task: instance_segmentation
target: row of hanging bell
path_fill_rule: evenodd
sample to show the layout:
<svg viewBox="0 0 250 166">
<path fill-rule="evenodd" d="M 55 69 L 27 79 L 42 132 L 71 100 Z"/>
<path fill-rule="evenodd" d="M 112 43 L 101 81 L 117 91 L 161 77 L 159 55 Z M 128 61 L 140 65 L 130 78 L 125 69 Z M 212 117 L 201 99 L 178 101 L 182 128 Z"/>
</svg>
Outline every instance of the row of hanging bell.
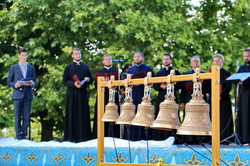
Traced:
<svg viewBox="0 0 250 166">
<path fill-rule="evenodd" d="M 151 127 L 156 129 L 165 130 L 178 129 L 176 134 L 185 135 L 211 135 L 211 122 L 209 114 L 209 106 L 203 99 L 202 90 L 202 86 L 201 81 L 197 79 L 200 72 L 198 68 L 193 75 L 193 83 L 194 81 L 192 98 L 189 103 L 186 104 L 185 113 L 185 117 L 183 122 L 180 126 L 178 115 L 178 105 L 175 101 L 174 92 L 174 86 L 175 82 L 171 82 L 171 77 L 175 74 L 173 69 L 170 74 L 167 78 L 167 92 L 164 101 L 160 105 L 160 110 L 158 116 L 154 122 L 154 107 L 151 103 L 151 99 L 150 94 L 152 84 L 148 84 L 148 80 L 151 76 L 151 73 L 148 73 L 147 77 L 144 78 L 144 96 L 142 100 L 142 103 L 138 105 L 138 110 L 135 116 L 135 107 L 132 102 L 132 86 L 129 86 L 130 76 L 125 80 L 124 84 L 126 93 L 125 102 L 121 107 L 121 114 L 119 117 L 117 106 L 114 101 L 115 89 L 112 85 L 112 78 L 109 82 L 108 86 L 110 91 L 109 102 L 105 107 L 105 113 L 101 121 L 110 122 L 115 122 L 118 124 L 124 124 L 142 126 L 147 127 Z"/>
</svg>

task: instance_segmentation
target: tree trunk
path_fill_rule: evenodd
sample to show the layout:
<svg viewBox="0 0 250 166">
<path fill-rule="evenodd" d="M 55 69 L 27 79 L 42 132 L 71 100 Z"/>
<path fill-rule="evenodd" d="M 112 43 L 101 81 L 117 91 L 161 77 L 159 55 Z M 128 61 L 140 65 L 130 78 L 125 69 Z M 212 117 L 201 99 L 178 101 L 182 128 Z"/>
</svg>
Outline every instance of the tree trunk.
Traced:
<svg viewBox="0 0 250 166">
<path fill-rule="evenodd" d="M 49 141 L 53 139 L 53 129 L 55 122 L 53 119 L 47 119 L 48 114 L 48 110 L 43 110 L 43 113 L 40 114 L 42 128 L 41 137 L 41 141 Z"/>
</svg>

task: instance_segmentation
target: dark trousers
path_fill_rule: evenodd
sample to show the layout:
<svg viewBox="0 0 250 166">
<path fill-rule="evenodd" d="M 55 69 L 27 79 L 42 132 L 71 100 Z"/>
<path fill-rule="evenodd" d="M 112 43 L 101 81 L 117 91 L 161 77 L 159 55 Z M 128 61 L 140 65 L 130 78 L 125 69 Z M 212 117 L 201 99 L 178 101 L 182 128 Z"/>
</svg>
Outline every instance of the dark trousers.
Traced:
<svg viewBox="0 0 250 166">
<path fill-rule="evenodd" d="M 16 138 L 19 139 L 23 139 L 27 136 L 28 132 L 28 129 L 30 121 L 30 112 L 32 100 L 30 99 L 22 99 L 20 100 L 14 100 L 14 106 L 15 120 L 15 124 Z"/>
</svg>

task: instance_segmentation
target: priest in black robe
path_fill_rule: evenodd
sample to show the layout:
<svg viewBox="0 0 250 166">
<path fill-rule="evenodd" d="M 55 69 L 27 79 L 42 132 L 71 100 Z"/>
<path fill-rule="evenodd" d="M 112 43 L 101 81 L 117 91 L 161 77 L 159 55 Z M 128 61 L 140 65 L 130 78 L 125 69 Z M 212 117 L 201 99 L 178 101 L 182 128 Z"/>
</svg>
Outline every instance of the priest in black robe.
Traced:
<svg viewBox="0 0 250 166">
<path fill-rule="evenodd" d="M 87 141 L 87 140 L 91 139 L 90 115 L 89 106 L 89 98 L 87 88 L 88 84 L 92 83 L 93 79 L 91 75 L 90 71 L 87 65 L 81 62 L 81 54 L 80 49 L 74 48 L 71 53 L 72 59 L 73 57 L 73 62 L 67 65 L 64 71 L 63 78 L 63 83 L 67 86 L 66 106 L 66 110 L 64 123 L 64 141 L 77 142 Z"/>
<path fill-rule="evenodd" d="M 167 53 L 162 56 L 162 62 L 164 67 L 156 73 L 156 77 L 168 76 L 169 75 L 171 70 L 174 69 L 175 71 L 175 75 L 180 75 L 180 72 L 175 68 L 171 66 L 172 62 L 172 55 Z M 156 119 L 160 110 L 159 106 L 165 99 L 165 97 L 167 89 L 167 83 L 156 83 L 158 84 L 154 84 L 154 88 L 157 92 L 158 90 L 158 94 L 155 107 L 155 117 Z M 173 134 L 175 134 L 170 131 L 158 130 L 155 129 L 151 132 L 153 132 L 153 140 L 164 140 L 173 135 Z M 175 91 L 174 92 L 175 96 L 175 100 L 178 105 L 178 98 L 177 93 L 179 89 L 180 89 L 182 84 L 181 82 L 177 82 L 174 87 L 175 87 Z"/>
<path fill-rule="evenodd" d="M 229 71 L 228 71 L 223 68 L 222 67 L 224 61 L 224 57 L 220 54 L 215 54 L 213 57 L 213 64 L 220 67 L 220 139 L 221 141 L 229 137 L 233 134 L 233 127 L 232 106 L 231 102 L 230 93 L 232 85 L 230 82 L 226 81 L 227 78 L 231 75 Z M 225 141 L 221 143 L 225 144 L 229 144 L 227 143 L 234 140 L 225 140 Z M 210 93 L 211 95 L 211 90 Z"/>
<path fill-rule="evenodd" d="M 146 77 L 148 72 L 152 72 L 152 76 L 154 76 L 154 74 L 152 68 L 148 66 L 143 63 L 144 59 L 144 54 L 140 51 L 136 51 L 133 57 L 135 65 L 129 68 L 127 72 L 128 74 L 132 74 L 132 79 L 141 78 L 142 78 Z M 124 135 L 125 139 L 128 139 L 134 141 L 143 140 L 152 139 L 152 133 L 150 128 L 148 132 L 149 133 L 145 133 L 145 128 L 140 126 L 135 126 L 131 125 L 129 129 L 129 131 L 125 129 L 124 131 Z M 137 107 L 142 101 L 142 99 L 144 95 L 144 85 L 142 84 L 138 85 L 133 85 L 132 91 L 132 95 L 133 103 L 134 104 L 136 108 L 136 113 L 137 111 Z"/>
<path fill-rule="evenodd" d="M 113 75 L 115 76 L 115 80 L 118 80 L 118 71 L 117 69 L 112 67 L 112 56 L 110 55 L 104 55 L 102 59 L 102 63 L 104 66 L 103 68 L 99 70 L 95 73 L 96 77 L 96 81 L 98 77 L 105 77 L 103 78 L 107 81 L 111 79 L 109 78 Z M 105 122 L 104 131 L 104 136 L 107 137 L 114 137 L 119 138 L 120 136 L 120 126 L 116 124 L 113 122 Z M 97 103 L 96 101 L 94 117 L 93 133 L 93 138 L 97 138 L 97 123 L 98 125 L 97 118 Z M 104 98 L 104 109 L 107 104 L 108 104 L 109 100 L 109 91 L 108 87 L 105 87 Z M 118 86 L 115 93 L 115 103 L 118 107 L 118 113 L 120 108 L 119 105 Z M 97 87 L 97 82 L 95 82 L 95 86 Z"/>
<path fill-rule="evenodd" d="M 236 132 L 239 136 L 240 140 L 242 144 L 248 143 L 249 145 L 250 141 L 250 78 L 249 78 L 246 80 L 237 84 L 241 87 L 239 87 L 239 96 L 238 109 L 236 125 Z M 238 71 L 238 73 L 250 72 L 250 48 L 248 48 L 244 50 L 243 55 L 244 61 L 246 64 L 241 66 Z"/>
</svg>

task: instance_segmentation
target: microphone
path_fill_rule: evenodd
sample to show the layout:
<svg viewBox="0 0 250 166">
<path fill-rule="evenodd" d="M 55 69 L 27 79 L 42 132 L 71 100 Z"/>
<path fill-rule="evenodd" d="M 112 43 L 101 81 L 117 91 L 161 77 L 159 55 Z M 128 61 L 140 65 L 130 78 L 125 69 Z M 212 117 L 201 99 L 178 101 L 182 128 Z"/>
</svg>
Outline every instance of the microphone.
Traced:
<svg viewBox="0 0 250 166">
<path fill-rule="evenodd" d="M 115 59 L 111 61 L 117 62 L 121 62 L 125 60 L 122 59 Z"/>
</svg>

